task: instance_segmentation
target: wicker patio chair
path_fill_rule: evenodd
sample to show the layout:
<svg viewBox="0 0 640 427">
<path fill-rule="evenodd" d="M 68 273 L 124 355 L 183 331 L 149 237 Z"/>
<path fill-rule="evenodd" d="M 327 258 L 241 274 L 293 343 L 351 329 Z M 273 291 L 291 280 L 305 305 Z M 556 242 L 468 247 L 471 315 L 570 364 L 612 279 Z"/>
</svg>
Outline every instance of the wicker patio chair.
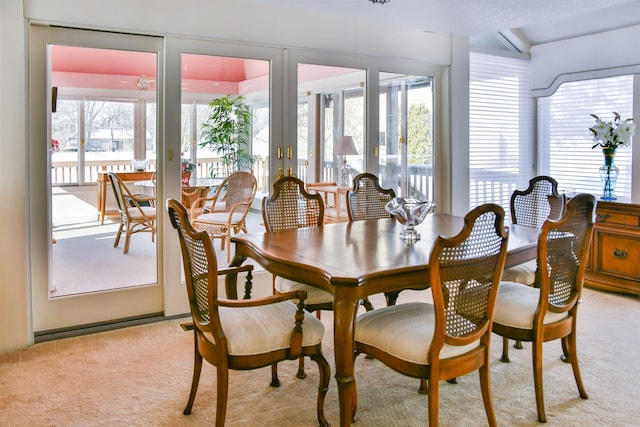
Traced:
<svg viewBox="0 0 640 427">
<path fill-rule="evenodd" d="M 147 232 L 151 233 L 151 238 L 154 242 L 156 230 L 156 217 L 155 198 L 142 194 L 132 194 L 124 183 L 116 174 L 109 172 L 108 177 L 111 183 L 114 193 L 120 218 L 120 222 L 113 247 L 118 247 L 122 232 L 125 231 L 124 255 L 129 252 L 130 240 L 131 235 L 141 232 Z"/>
<path fill-rule="evenodd" d="M 190 216 L 194 228 L 207 231 L 212 238 L 221 238 L 221 250 L 227 250 L 227 264 L 230 260 L 230 241 L 232 233 L 237 234 L 241 231 L 247 232 L 246 219 L 257 190 L 257 180 L 252 173 L 242 171 L 234 173 L 224 180 L 211 200 L 211 204 L 207 206 L 209 199 L 205 197 L 194 200 L 191 207 Z M 224 207 L 218 206 L 218 203 L 222 204 L 222 198 L 224 198 Z"/>
</svg>

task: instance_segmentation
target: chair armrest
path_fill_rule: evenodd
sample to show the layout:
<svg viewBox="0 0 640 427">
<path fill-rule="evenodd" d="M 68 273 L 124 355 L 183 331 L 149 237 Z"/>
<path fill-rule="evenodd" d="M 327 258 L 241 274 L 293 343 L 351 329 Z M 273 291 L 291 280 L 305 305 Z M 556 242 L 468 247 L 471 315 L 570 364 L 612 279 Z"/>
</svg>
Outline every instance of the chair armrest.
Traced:
<svg viewBox="0 0 640 427">
<path fill-rule="evenodd" d="M 253 271 L 254 267 L 252 264 L 247 264 L 242 266 L 219 268 L 218 271 L 218 275 L 226 275 L 234 273 Z"/>
<path fill-rule="evenodd" d="M 223 306 L 241 308 L 253 307 L 272 304 L 296 299 L 303 303 L 307 297 L 307 293 L 303 290 L 298 290 L 285 293 L 271 295 L 264 297 L 238 300 L 230 299 L 218 299 L 219 306 Z"/>
<path fill-rule="evenodd" d="M 214 196 L 210 197 L 201 197 L 194 200 L 191 205 L 189 214 L 191 218 L 196 218 L 200 215 L 204 213 L 205 209 L 206 203 L 210 201 L 212 202 L 208 212 L 213 212 L 219 197 L 219 193 L 217 191 Z"/>
<path fill-rule="evenodd" d="M 233 300 L 237 300 L 237 279 L 238 273 L 243 272 L 247 272 L 244 288 L 244 294 L 243 299 L 251 299 L 252 283 L 252 272 L 255 267 L 251 264 L 247 264 L 239 266 L 234 267 L 218 268 L 218 275 L 233 276 L 233 280 L 229 283 L 228 279 L 225 286 L 231 286 L 231 291 L 227 287 L 227 298 L 231 298 Z M 228 292 L 232 292 L 230 296 Z"/>
<path fill-rule="evenodd" d="M 237 210 L 240 210 L 243 212 L 248 211 L 251 205 L 251 202 L 239 202 L 232 206 L 230 210 L 229 209 L 230 214 L 236 213 Z M 243 209 L 241 210 L 241 208 L 245 208 Z"/>
</svg>

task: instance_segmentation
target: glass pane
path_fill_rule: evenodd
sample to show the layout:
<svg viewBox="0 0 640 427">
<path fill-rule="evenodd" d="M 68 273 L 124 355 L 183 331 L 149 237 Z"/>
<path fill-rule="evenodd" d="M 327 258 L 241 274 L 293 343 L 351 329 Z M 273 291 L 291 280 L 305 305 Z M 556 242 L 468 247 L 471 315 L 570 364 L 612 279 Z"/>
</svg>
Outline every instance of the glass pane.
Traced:
<svg viewBox="0 0 640 427">
<path fill-rule="evenodd" d="M 364 137 L 365 121 L 364 86 L 366 79 L 365 70 L 310 64 L 298 64 L 298 144 L 297 148 L 298 158 L 298 175 L 308 182 L 343 182 L 343 164 L 348 186 L 356 174 L 365 170 L 364 155 L 366 144 Z M 339 141 L 342 136 L 350 136 L 355 149 L 345 154 L 339 152 Z"/>
<path fill-rule="evenodd" d="M 51 165 L 51 182 L 53 185 L 65 183 L 78 183 L 78 153 L 80 137 L 79 133 L 80 101 L 66 100 L 57 100 L 57 110 L 55 114 L 52 114 L 52 126 Z"/>
<path fill-rule="evenodd" d="M 614 121 L 614 111 L 620 115 L 622 120 L 633 116 L 633 75 L 563 83 L 553 95 L 539 100 L 541 146 L 545 148 L 542 161 L 543 172 L 552 176 L 558 181 L 560 191 L 570 195 L 583 192 L 594 194 L 599 197 L 603 195 L 603 186 L 599 174 L 599 168 L 605 163 L 601 147 L 590 148 L 595 144 L 589 129 L 596 122 L 589 114 L 595 114 L 606 122 Z M 632 177 L 632 148 L 623 146 L 616 149 L 615 164 L 620 169 L 615 192 L 617 197 L 627 198 L 631 197 Z"/>
<path fill-rule="evenodd" d="M 57 297 L 153 284 L 157 283 L 157 251 L 155 235 L 150 232 L 126 234 L 132 227 L 130 222 L 122 224 L 115 195 L 106 173 L 112 171 L 120 174 L 131 194 L 144 193 L 145 189 L 135 184 L 151 177 L 151 170 L 155 169 L 156 148 L 156 94 L 154 86 L 157 57 L 152 53 L 52 45 L 50 69 L 52 85 L 56 87 L 58 96 L 55 111 L 51 113 L 51 181 L 50 185 L 52 237 L 49 297 Z M 127 63 L 131 67 L 114 77 L 113 64 Z M 146 76 L 148 84 L 143 87 L 138 86 L 141 76 Z M 143 175 L 131 174 L 137 168 L 143 169 Z M 127 253 L 123 250 L 128 239 L 130 244 Z M 85 274 L 89 269 L 92 273 L 90 281 Z M 145 161 L 135 166 L 134 159 Z M 85 67 L 88 62 L 92 64 L 90 71 Z M 154 192 L 149 188 L 147 192 L 150 197 Z M 153 200 L 145 203 L 153 207 Z"/>
<path fill-rule="evenodd" d="M 269 122 L 270 118 L 269 96 L 270 61 L 207 55 L 183 54 L 182 102 L 183 106 L 182 119 L 182 145 L 183 157 L 189 158 L 196 166 L 195 178 L 223 178 L 238 170 L 252 170 L 258 182 L 258 192 L 264 191 L 268 185 Z M 226 100 L 229 111 L 218 110 L 210 105 L 213 101 L 221 108 Z M 241 111 L 247 107 L 247 122 L 241 120 Z M 192 173 L 192 184 L 197 183 Z M 217 113 L 217 120 L 211 117 Z M 245 130 L 238 131 L 238 126 Z"/>
<path fill-rule="evenodd" d="M 379 146 L 380 178 L 382 186 L 386 188 L 393 188 L 397 195 L 417 197 L 423 200 L 433 200 L 433 101 L 432 78 L 383 73 L 380 80 Z"/>
<path fill-rule="evenodd" d="M 84 149 L 85 157 L 85 180 L 89 182 L 97 182 L 97 170 L 104 170 L 103 166 L 108 165 L 108 170 L 115 171 L 133 170 L 132 161 L 135 157 L 134 103 L 130 102 L 96 101 L 86 101 L 85 106 L 85 130 L 86 140 Z M 146 141 L 140 141 L 141 147 L 146 146 Z"/>
</svg>

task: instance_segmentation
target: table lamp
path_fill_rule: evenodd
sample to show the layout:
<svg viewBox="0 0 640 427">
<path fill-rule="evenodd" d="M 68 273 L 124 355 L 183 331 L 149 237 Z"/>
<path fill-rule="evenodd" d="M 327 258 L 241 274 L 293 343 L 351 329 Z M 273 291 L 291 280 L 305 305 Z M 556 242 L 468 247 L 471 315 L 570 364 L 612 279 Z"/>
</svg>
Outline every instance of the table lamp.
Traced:
<svg viewBox="0 0 640 427">
<path fill-rule="evenodd" d="M 346 186 L 352 186 L 348 179 L 346 155 L 358 155 L 352 136 L 341 136 L 337 141 L 335 149 L 335 154 L 342 156 L 342 181 L 341 185 Z"/>
</svg>

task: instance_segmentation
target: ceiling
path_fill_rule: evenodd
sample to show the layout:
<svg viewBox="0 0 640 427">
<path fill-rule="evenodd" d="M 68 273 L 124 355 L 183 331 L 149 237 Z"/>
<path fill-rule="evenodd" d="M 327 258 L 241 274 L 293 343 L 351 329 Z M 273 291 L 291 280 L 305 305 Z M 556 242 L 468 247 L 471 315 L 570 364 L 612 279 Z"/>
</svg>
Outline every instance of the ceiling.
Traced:
<svg viewBox="0 0 640 427">
<path fill-rule="evenodd" d="M 531 46 L 640 24 L 640 0 L 511 0 L 391 0 L 386 4 L 374 4 L 368 0 L 236 0 L 247 4 L 254 3 L 300 11 L 321 12 L 328 16 L 352 17 L 360 25 L 384 25 L 386 29 L 397 27 L 404 31 L 415 30 L 470 36 L 470 45 L 528 52 Z M 123 79 L 116 76 L 147 76 L 155 80 L 155 55 L 97 49 L 87 49 L 56 46 L 52 56 L 52 69 L 60 75 L 69 74 L 66 81 L 55 82 L 62 87 L 95 87 L 92 83 L 80 82 L 76 73 L 113 75 L 111 87 L 136 89 L 136 79 Z M 231 82 L 236 83 L 268 74 L 268 65 L 262 61 L 252 61 L 195 55 L 186 55 L 183 59 L 183 78 L 193 82 L 216 81 L 215 85 Z M 204 87 L 195 87 L 187 90 L 210 92 Z M 621 43 L 618 49 L 628 48 Z M 226 87 L 219 90 L 233 90 Z"/>
<path fill-rule="evenodd" d="M 312 11 L 330 11 L 338 16 L 352 17 L 359 23 L 371 22 L 394 26 L 407 30 L 411 29 L 468 36 L 472 37 L 472 44 L 490 44 L 495 40 L 494 33 L 503 32 L 509 37 L 521 36 L 525 46 L 533 45 L 640 24 L 640 0 L 434 0 L 391 0 L 386 4 L 374 4 L 366 0 L 243 0 L 248 3 L 258 3 Z"/>
</svg>

